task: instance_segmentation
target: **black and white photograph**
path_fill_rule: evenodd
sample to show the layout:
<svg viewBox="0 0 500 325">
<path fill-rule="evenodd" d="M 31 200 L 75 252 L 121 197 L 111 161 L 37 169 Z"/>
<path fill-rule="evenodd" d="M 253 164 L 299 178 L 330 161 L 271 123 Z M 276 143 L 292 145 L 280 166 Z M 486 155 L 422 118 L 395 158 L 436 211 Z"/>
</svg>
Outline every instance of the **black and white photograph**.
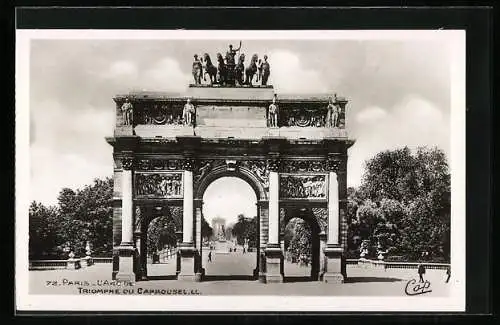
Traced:
<svg viewBox="0 0 500 325">
<path fill-rule="evenodd" d="M 456 30 L 270 31 L 106 30 L 17 30 L 16 39 L 16 237 L 16 299 L 18 308 L 27 310 L 200 311 L 232 310 L 237 311 L 463 311 L 465 307 L 465 31 Z"/>
</svg>

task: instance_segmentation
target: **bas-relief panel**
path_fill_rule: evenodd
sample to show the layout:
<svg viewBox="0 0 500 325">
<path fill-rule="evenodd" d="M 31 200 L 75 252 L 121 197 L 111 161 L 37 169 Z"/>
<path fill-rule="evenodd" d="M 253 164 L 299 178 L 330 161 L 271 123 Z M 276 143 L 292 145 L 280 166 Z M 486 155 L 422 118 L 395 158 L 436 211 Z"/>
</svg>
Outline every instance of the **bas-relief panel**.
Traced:
<svg viewBox="0 0 500 325">
<path fill-rule="evenodd" d="M 285 199 L 327 199 L 327 179 L 326 175 L 280 175 L 280 198 Z"/>
<path fill-rule="evenodd" d="M 135 176 L 135 181 L 136 197 L 141 198 L 163 199 L 178 198 L 183 198 L 183 180 L 181 172 L 137 172 Z"/>
</svg>

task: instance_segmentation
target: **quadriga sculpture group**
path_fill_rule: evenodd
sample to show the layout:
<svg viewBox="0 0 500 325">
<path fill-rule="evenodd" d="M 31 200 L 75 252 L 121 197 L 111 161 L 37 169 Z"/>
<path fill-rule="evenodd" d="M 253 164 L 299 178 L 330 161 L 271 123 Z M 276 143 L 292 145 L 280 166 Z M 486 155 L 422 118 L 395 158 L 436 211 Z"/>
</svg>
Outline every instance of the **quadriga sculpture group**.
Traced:
<svg viewBox="0 0 500 325">
<path fill-rule="evenodd" d="M 217 65 L 214 65 L 209 54 L 205 53 L 201 56 L 195 54 L 192 66 L 192 72 L 195 85 L 201 85 L 202 81 L 212 84 L 216 84 L 224 86 L 246 85 L 253 86 L 252 80 L 256 77 L 256 82 L 263 86 L 267 85 L 270 73 L 270 65 L 266 54 L 261 60 L 257 54 L 253 54 L 247 67 L 245 67 L 245 53 L 238 54 L 238 62 L 236 63 L 235 58 L 241 47 L 241 40 L 239 46 L 235 50 L 231 44 L 228 49 L 224 58 L 221 53 L 216 53 Z"/>
</svg>

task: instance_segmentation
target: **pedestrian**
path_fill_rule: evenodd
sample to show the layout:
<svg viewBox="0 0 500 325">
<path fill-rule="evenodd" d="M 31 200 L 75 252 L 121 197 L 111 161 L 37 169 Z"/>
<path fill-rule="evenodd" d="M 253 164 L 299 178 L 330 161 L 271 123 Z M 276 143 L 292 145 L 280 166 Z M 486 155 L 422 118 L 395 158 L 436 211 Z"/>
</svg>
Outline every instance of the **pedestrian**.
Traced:
<svg viewBox="0 0 500 325">
<path fill-rule="evenodd" d="M 212 262 L 212 252 L 210 251 L 208 255 L 208 262 Z"/>
<path fill-rule="evenodd" d="M 451 269 L 449 265 L 447 268 L 446 275 L 447 273 L 447 278 L 445 282 L 448 283 L 450 279 L 451 275 Z"/>
<path fill-rule="evenodd" d="M 419 282 L 424 282 L 423 275 L 424 273 L 425 275 L 425 268 L 423 264 L 419 264 L 418 266 Z"/>
</svg>

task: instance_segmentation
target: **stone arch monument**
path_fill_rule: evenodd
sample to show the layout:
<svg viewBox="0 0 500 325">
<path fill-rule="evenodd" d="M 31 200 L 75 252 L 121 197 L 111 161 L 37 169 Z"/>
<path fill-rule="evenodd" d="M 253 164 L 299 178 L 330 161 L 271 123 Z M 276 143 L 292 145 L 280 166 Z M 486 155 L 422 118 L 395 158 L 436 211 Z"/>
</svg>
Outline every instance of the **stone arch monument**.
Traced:
<svg viewBox="0 0 500 325">
<path fill-rule="evenodd" d="M 105 139 L 113 146 L 114 170 L 114 211 L 113 228 L 114 250 L 118 262 L 114 263 L 113 278 L 134 281 L 143 279 L 144 252 L 141 248 L 141 222 L 148 222 L 153 207 L 164 209 L 179 223 L 178 232 L 180 252 L 178 280 L 198 281 L 203 279 L 201 229 L 203 194 L 209 184 L 220 177 L 233 176 L 243 179 L 254 189 L 257 198 L 259 225 L 259 252 L 255 276 L 265 282 L 283 282 L 283 250 L 280 244 L 280 222 L 305 213 L 317 226 L 320 245 L 318 278 L 325 282 L 343 282 L 346 275 L 343 255 L 346 243 L 347 149 L 355 143 L 347 134 L 345 118 L 346 99 L 328 94 L 294 95 L 276 94 L 272 85 L 191 85 L 184 94 L 153 92 L 135 92 L 115 96 L 116 110 L 116 124 L 113 136 Z M 338 120 L 336 124 L 326 123 L 331 105 L 338 107 Z M 270 106 L 277 115 L 277 125 L 268 123 Z M 122 109 L 125 102 L 132 117 L 125 120 Z M 186 112 L 190 113 L 189 122 L 185 124 Z"/>
</svg>

